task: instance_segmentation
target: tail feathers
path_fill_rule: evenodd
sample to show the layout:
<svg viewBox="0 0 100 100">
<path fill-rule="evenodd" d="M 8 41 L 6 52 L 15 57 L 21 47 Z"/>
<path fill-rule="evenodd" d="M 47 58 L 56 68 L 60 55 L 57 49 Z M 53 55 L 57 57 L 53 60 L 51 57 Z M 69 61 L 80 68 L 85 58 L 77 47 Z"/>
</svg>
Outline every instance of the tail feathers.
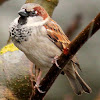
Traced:
<svg viewBox="0 0 100 100">
<path fill-rule="evenodd" d="M 67 73 L 66 74 L 68 79 L 71 86 L 73 90 L 77 95 L 80 95 L 84 92 L 83 91 L 82 87 L 76 78 L 71 75 Z"/>
<path fill-rule="evenodd" d="M 78 80 L 82 87 L 84 91 L 84 92 L 89 93 L 93 92 L 92 91 L 91 89 L 84 81 L 80 76 L 78 73 L 79 72 L 75 72 L 77 80 Z"/>
<path fill-rule="evenodd" d="M 91 89 L 84 81 L 76 71 L 74 76 L 70 73 L 66 72 L 68 73 L 65 72 L 69 81 L 71 86 L 73 90 L 77 95 L 81 95 L 83 92 L 90 93 L 91 93 Z"/>
</svg>

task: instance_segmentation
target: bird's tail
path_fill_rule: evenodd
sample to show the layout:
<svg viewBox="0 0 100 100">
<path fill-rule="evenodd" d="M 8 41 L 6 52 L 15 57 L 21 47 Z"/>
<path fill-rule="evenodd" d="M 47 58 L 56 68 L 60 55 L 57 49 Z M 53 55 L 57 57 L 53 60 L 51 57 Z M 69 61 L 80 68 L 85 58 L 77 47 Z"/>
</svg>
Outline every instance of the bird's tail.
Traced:
<svg viewBox="0 0 100 100">
<path fill-rule="evenodd" d="M 70 68 L 72 67 L 68 68 L 69 67 L 65 68 L 64 72 L 66 75 L 68 79 L 73 90 L 77 95 L 81 95 L 83 92 L 90 93 L 91 93 L 92 90 L 91 89 L 80 76 L 77 71 L 74 67 Z"/>
</svg>

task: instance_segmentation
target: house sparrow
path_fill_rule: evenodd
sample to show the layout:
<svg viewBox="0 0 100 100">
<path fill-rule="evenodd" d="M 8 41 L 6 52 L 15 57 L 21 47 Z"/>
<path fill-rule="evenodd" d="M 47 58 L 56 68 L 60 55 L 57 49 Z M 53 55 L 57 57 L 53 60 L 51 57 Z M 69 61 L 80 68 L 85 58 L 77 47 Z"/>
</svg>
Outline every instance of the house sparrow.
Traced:
<svg viewBox="0 0 100 100">
<path fill-rule="evenodd" d="M 67 47 L 70 42 L 68 38 L 64 33 L 61 28 L 48 14 L 45 9 L 38 4 L 32 3 L 27 3 L 22 6 L 20 11 L 18 12 L 19 16 L 11 23 L 10 28 L 10 35 L 12 40 L 16 47 L 18 47 L 21 51 L 25 52 L 24 53 L 30 61 L 32 61 L 36 66 L 42 70 L 44 70 L 50 68 L 52 65 L 51 61 L 52 62 L 56 62 L 57 56 L 60 56 L 63 50 L 67 48 Z M 78 64 L 76 58 L 77 57 L 73 57 L 65 67 L 64 70 L 64 72 L 68 79 L 75 93 L 79 95 L 84 92 L 90 93 L 91 92 L 91 88 L 85 83 L 78 73 L 76 69 L 76 68 Z M 57 63 L 56 64 L 57 66 Z M 59 68 L 59 65 L 58 66 Z"/>
</svg>

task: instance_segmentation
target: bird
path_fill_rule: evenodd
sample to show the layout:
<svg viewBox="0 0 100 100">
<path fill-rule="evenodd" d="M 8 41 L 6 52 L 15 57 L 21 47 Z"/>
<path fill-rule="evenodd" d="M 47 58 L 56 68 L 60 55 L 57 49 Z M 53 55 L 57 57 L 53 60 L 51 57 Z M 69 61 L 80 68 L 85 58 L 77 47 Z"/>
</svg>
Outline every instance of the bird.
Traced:
<svg viewBox="0 0 100 100">
<path fill-rule="evenodd" d="M 34 63 L 37 67 L 38 68 L 43 71 L 43 70 L 51 68 L 54 62 L 56 64 L 59 69 L 59 65 L 57 64 L 57 60 L 60 55 L 62 54 L 63 50 L 67 48 L 67 46 L 71 43 L 67 36 L 65 34 L 60 26 L 52 19 L 44 8 L 38 4 L 34 3 L 26 3 L 28 4 L 24 4 L 18 12 L 19 16 L 10 24 L 9 29 L 10 36 L 12 40 L 16 47 L 20 49 L 26 56 L 30 61 Z M 65 67 L 63 71 L 64 74 L 66 75 L 73 90 L 77 95 L 81 95 L 83 92 L 87 93 L 91 93 L 92 90 L 91 89 L 81 77 L 78 72 L 77 70 L 78 64 L 79 66 L 77 59 L 75 55 L 68 63 Z"/>
</svg>

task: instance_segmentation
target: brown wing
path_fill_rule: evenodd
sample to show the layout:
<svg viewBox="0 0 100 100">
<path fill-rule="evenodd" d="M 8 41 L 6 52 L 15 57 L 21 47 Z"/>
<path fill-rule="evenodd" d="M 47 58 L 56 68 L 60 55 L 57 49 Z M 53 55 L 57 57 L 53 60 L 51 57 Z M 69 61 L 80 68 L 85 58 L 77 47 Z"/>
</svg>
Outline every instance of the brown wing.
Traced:
<svg viewBox="0 0 100 100">
<path fill-rule="evenodd" d="M 54 20 L 50 19 L 51 20 L 44 25 L 44 26 L 47 30 L 47 34 L 50 40 L 61 50 L 65 49 L 70 42 L 68 38 L 64 33 L 60 27 Z"/>
</svg>

